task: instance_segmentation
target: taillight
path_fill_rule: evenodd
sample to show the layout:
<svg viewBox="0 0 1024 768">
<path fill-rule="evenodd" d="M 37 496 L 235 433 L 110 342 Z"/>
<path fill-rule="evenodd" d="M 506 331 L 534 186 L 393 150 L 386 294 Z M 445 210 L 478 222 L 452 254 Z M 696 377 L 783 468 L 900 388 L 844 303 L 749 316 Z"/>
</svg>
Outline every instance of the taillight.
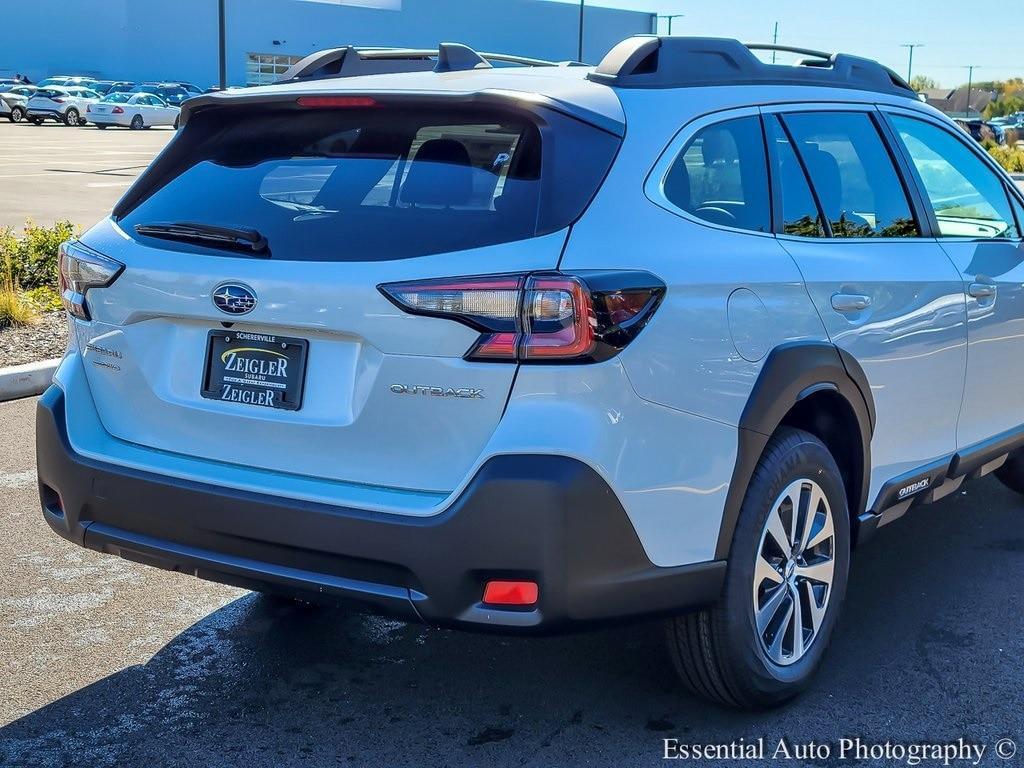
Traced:
<svg viewBox="0 0 1024 768">
<path fill-rule="evenodd" d="M 115 106 L 112 110 L 113 115 L 114 114 L 121 114 L 125 113 L 123 108 L 119 106 Z"/>
<path fill-rule="evenodd" d="M 477 330 L 482 334 L 465 356 L 468 360 L 536 362 L 594 362 L 611 358 L 636 337 L 653 314 L 665 292 L 664 283 L 646 272 L 579 272 L 570 274 L 553 272 L 544 273 L 480 276 L 394 283 L 378 286 L 384 295 L 406 312 L 454 320 Z"/>
<path fill-rule="evenodd" d="M 99 288 L 108 286 L 114 281 L 124 268 L 123 264 L 86 248 L 75 241 L 66 241 L 60 245 L 58 253 L 59 285 L 63 305 L 70 314 L 82 320 L 91 320 L 86 301 L 86 295 L 91 288 Z"/>
<path fill-rule="evenodd" d="M 60 104 L 64 103 L 64 99 L 59 97 L 52 97 L 51 100 L 56 103 Z"/>
<path fill-rule="evenodd" d="M 87 113 L 90 113 L 91 111 L 91 105 L 87 105 Z"/>
</svg>

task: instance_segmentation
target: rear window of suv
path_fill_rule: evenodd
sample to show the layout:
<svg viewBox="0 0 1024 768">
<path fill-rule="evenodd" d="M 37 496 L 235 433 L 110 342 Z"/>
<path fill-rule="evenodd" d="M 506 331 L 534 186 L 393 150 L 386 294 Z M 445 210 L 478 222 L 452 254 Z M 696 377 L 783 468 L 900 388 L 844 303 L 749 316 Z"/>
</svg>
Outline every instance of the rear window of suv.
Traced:
<svg viewBox="0 0 1024 768">
<path fill-rule="evenodd" d="M 184 129 L 200 135 L 179 168 L 119 221 L 132 237 L 137 224 L 180 222 L 256 229 L 267 238 L 272 258 L 288 260 L 353 261 L 391 260 L 457 251 L 529 238 L 564 228 L 578 217 L 600 184 L 618 146 L 618 138 L 574 120 L 553 114 L 542 126 L 525 117 L 494 110 L 399 108 L 361 108 L 355 109 L 280 110 L 219 125 L 203 125 L 201 112 Z M 168 240 L 152 241 L 163 248 L 187 248 Z M 544 138 L 554 132 L 558 142 Z M 190 243 L 188 250 L 205 250 Z"/>
</svg>

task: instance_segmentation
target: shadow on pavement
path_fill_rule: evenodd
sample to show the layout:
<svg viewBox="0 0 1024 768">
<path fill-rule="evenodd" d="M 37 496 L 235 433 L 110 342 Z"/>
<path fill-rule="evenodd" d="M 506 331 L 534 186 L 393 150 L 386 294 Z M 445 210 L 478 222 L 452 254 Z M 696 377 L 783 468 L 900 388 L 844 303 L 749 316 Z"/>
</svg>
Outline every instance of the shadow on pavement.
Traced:
<svg viewBox="0 0 1024 768">
<path fill-rule="evenodd" d="M 992 743 L 1001 736 L 1024 737 L 1022 584 L 1024 580 L 1024 503 L 991 481 L 983 481 L 967 494 L 924 509 L 885 530 L 856 557 L 844 618 L 821 676 L 799 702 L 775 712 L 756 714 L 725 712 L 688 697 L 678 686 L 662 644 L 661 627 L 657 622 L 558 638 L 513 639 L 448 632 L 246 595 L 188 628 L 143 665 L 129 667 L 0 728 L 0 764 L 15 766 L 90 766 L 475 765 L 660 765 L 664 736 L 703 744 L 765 737 L 770 752 L 778 739 L 830 741 L 853 735 L 881 742 L 964 737 Z"/>
</svg>

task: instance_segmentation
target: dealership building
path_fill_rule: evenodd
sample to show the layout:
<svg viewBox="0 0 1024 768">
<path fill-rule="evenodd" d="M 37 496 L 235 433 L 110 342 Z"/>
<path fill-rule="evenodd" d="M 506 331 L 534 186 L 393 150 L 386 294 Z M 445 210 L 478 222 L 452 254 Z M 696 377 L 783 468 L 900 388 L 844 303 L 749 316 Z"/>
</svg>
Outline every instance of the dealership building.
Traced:
<svg viewBox="0 0 1024 768">
<path fill-rule="evenodd" d="M 480 51 L 511 53 L 550 60 L 575 60 L 578 55 L 580 5 L 556 0 L 224 0 L 226 73 L 229 85 L 272 83 L 292 62 L 313 51 L 349 44 L 365 46 L 435 47 L 441 41 L 463 42 Z M 0 78 L 22 73 L 35 81 L 54 74 L 81 74 L 105 79 L 189 81 L 206 88 L 219 80 L 219 0 L 33 0 L 6 5 L 0 35 Z M 657 18 L 651 13 L 586 6 L 584 21 L 584 61 L 597 61 L 615 43 L 629 35 L 653 32 Z"/>
</svg>

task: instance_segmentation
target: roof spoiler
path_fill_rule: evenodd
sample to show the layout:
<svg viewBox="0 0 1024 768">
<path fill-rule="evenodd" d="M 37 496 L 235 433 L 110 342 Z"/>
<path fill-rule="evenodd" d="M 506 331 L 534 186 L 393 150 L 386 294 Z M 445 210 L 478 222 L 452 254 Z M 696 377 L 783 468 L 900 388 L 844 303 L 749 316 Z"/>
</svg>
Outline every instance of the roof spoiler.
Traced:
<svg viewBox="0 0 1024 768">
<path fill-rule="evenodd" d="M 592 81 L 620 88 L 673 88 L 718 85 L 760 84 L 815 85 L 848 88 L 917 97 L 909 85 L 899 76 L 876 61 L 846 54 L 833 54 L 809 49 L 767 44 L 745 44 L 731 38 L 667 37 L 651 35 L 639 35 L 627 39 L 615 46 L 588 77 Z M 795 66 L 762 62 L 752 51 L 779 51 L 807 56 Z"/>
</svg>

